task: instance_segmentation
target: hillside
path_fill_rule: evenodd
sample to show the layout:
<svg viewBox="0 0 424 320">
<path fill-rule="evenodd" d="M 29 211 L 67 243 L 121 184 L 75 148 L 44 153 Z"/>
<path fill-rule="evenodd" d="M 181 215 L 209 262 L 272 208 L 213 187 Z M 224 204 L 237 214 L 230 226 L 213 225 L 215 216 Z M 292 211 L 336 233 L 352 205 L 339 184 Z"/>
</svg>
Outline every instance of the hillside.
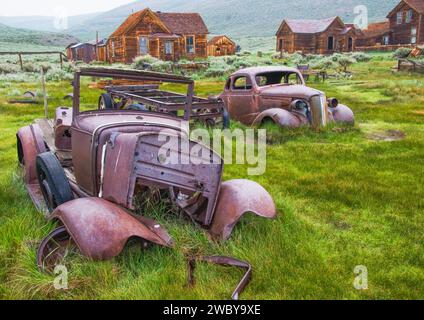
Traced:
<svg viewBox="0 0 424 320">
<path fill-rule="evenodd" d="M 79 40 L 74 37 L 67 34 L 50 32 L 29 30 L 30 29 L 15 28 L 0 24 L 0 41 L 4 43 L 29 44 L 35 45 L 63 47 L 73 42 L 77 42 Z"/>
<path fill-rule="evenodd" d="M 369 21 L 376 21 L 384 19 L 387 14 L 400 0 L 306 0 L 302 1 L 292 0 L 281 1 L 269 0 L 145 0 L 134 2 L 86 20 L 78 26 L 72 27 L 69 32 L 74 35 L 86 40 L 94 39 L 96 29 L 103 36 L 107 36 L 132 12 L 148 7 L 154 10 L 180 12 L 198 12 L 202 14 L 212 34 L 220 34 L 224 33 L 236 38 L 253 37 L 269 37 L 274 35 L 279 25 L 284 18 L 322 18 L 337 15 L 341 16 L 346 22 L 354 22 L 354 7 L 358 5 L 365 5 L 369 9 Z"/>
</svg>

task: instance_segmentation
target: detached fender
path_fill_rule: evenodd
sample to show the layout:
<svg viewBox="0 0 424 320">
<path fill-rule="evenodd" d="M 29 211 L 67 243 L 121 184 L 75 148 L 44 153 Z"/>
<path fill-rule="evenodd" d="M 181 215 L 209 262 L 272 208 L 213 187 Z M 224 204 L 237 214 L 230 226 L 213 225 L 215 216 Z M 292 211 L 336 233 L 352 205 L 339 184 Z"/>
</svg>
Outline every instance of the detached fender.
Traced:
<svg viewBox="0 0 424 320">
<path fill-rule="evenodd" d="M 17 133 L 17 147 L 18 159 L 21 164 L 24 165 L 25 171 L 25 184 L 38 184 L 36 172 L 36 159 L 37 155 L 43 153 L 47 151 L 44 141 L 42 132 L 38 125 L 34 124 L 34 125 L 27 126 L 20 129 Z"/>
<path fill-rule="evenodd" d="M 168 233 L 156 221 L 142 217 L 136 217 L 117 205 L 100 198 L 79 198 L 59 206 L 53 213 L 51 219 L 60 220 L 64 227 L 83 255 L 95 260 L 108 260 L 120 254 L 124 248 L 129 239 L 135 238 L 139 239 L 144 243 L 148 242 L 167 247 L 172 247 L 172 240 Z M 47 256 L 53 253 L 40 247 L 39 250 L 39 255 Z M 39 262 L 43 260 L 42 257 L 38 257 Z"/>
<path fill-rule="evenodd" d="M 348 107 L 345 105 L 340 104 L 335 108 L 329 108 L 329 110 L 332 114 L 335 122 L 342 122 L 352 124 L 354 124 L 355 120 L 354 114 L 352 110 Z"/>
<path fill-rule="evenodd" d="M 259 184 L 250 180 L 239 179 L 227 181 L 222 184 L 213 221 L 209 232 L 214 239 L 229 240 L 234 227 L 243 215 L 250 212 L 262 217 L 271 219 L 276 217 L 276 208 L 273 200 L 269 193 Z"/>
<path fill-rule="evenodd" d="M 271 118 L 275 123 L 283 127 L 298 127 L 309 124 L 307 118 L 299 114 L 296 114 L 284 109 L 275 108 L 269 109 L 264 111 L 254 120 L 253 125 L 257 126 L 261 124 L 265 118 Z"/>
</svg>

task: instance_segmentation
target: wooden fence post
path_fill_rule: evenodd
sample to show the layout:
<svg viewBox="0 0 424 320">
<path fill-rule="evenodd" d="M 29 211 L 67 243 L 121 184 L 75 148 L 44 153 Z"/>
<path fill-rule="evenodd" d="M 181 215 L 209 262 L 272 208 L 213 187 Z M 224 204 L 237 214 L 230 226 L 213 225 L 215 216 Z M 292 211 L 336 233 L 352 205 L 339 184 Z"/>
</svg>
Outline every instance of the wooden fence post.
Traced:
<svg viewBox="0 0 424 320">
<path fill-rule="evenodd" d="M 59 54 L 60 58 L 60 64 L 62 70 L 63 68 L 63 58 L 62 53 Z"/>
<path fill-rule="evenodd" d="M 44 70 L 41 66 L 41 75 L 42 87 L 44 102 L 44 106 L 45 118 L 48 119 L 48 106 L 47 99 L 46 84 Z"/>
<path fill-rule="evenodd" d="M 21 70 L 22 72 L 23 70 L 23 64 L 22 53 L 18 53 L 20 66 Z"/>
</svg>

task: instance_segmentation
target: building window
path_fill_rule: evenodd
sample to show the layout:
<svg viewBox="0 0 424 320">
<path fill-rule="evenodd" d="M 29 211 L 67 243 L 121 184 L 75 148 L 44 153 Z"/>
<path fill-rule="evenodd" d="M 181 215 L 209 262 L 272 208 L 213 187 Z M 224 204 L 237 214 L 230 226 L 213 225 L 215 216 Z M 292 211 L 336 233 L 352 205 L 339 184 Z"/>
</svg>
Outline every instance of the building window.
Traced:
<svg viewBox="0 0 424 320">
<path fill-rule="evenodd" d="M 382 40 L 383 44 L 384 45 L 389 45 L 389 39 L 390 41 L 389 36 L 390 35 L 384 35 L 383 38 L 383 42 Z"/>
<path fill-rule="evenodd" d="M 139 42 L 140 50 L 140 54 L 143 55 L 147 55 L 148 53 L 148 38 L 146 37 L 140 37 Z"/>
<path fill-rule="evenodd" d="M 411 30 L 411 44 L 416 44 L 417 42 L 417 37 L 416 39 L 417 33 L 417 29 L 416 27 L 412 27 Z"/>
<path fill-rule="evenodd" d="M 190 54 L 194 54 L 195 52 L 194 40 L 194 36 L 187 36 L 186 39 L 186 52 Z"/>
<path fill-rule="evenodd" d="M 115 41 L 112 41 L 111 44 L 112 57 L 115 57 Z"/>
<path fill-rule="evenodd" d="M 328 38 L 328 50 L 333 50 L 334 48 L 334 38 L 335 37 L 331 36 L 329 37 Z"/>
<path fill-rule="evenodd" d="M 174 52 L 174 48 L 173 50 L 174 44 L 172 41 L 166 41 L 165 44 L 165 54 L 168 55 L 172 55 Z"/>
<path fill-rule="evenodd" d="M 413 15 L 413 11 L 412 10 L 408 10 L 406 16 L 406 23 L 410 23 L 412 20 Z"/>
<path fill-rule="evenodd" d="M 402 24 L 403 20 L 403 12 L 401 11 L 397 13 L 397 23 L 398 25 Z"/>
<path fill-rule="evenodd" d="M 234 80 L 233 85 L 233 89 L 236 90 L 250 90 L 252 89 L 252 85 L 250 79 L 245 76 L 241 76 L 235 79 Z"/>
</svg>

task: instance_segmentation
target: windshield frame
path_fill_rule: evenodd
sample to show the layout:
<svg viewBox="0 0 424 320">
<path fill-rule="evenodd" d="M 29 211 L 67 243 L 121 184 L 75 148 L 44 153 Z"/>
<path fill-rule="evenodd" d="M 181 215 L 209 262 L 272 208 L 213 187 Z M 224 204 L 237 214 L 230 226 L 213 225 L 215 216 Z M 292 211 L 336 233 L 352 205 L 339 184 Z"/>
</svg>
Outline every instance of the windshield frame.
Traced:
<svg viewBox="0 0 424 320">
<path fill-rule="evenodd" d="M 290 75 L 294 74 L 296 75 L 298 79 L 299 84 L 298 82 L 296 85 L 305 85 L 305 83 L 303 77 L 298 71 L 294 70 L 283 70 L 279 71 L 272 71 L 262 72 L 255 74 L 253 78 L 255 85 L 259 88 L 269 87 L 274 86 L 284 86 L 295 85 L 293 84 L 286 83 L 282 82 L 273 84 L 260 85 L 257 78 L 261 76 L 265 76 L 271 74 L 283 74 L 283 75 L 280 80 L 286 79 Z"/>
</svg>

